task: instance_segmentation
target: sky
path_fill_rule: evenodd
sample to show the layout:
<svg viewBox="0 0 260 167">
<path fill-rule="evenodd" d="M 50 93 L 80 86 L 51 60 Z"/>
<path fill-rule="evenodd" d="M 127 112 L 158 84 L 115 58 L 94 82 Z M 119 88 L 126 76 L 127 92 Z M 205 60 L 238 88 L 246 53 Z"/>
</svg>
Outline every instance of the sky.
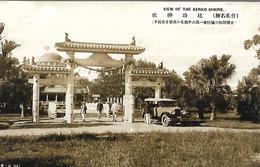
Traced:
<svg viewBox="0 0 260 167">
<path fill-rule="evenodd" d="M 69 38 L 74 41 L 104 43 L 127 44 L 131 42 L 131 38 L 135 36 L 137 46 L 145 47 L 144 53 L 135 56 L 135 59 L 144 59 L 158 64 L 163 61 L 165 67 L 169 69 L 173 69 L 181 76 L 191 65 L 195 64 L 202 58 L 208 58 L 213 55 L 218 55 L 227 54 L 232 55 L 231 62 L 237 66 L 235 75 L 228 82 L 232 88 L 236 87 L 238 80 L 240 80 L 253 68 L 260 64 L 255 56 L 254 50 L 244 50 L 243 44 L 244 40 L 252 38 L 255 34 L 259 33 L 258 28 L 260 25 L 260 2 L 159 2 L 153 1 L 147 2 L 110 2 L 58 1 L 57 2 L 45 1 L 36 2 L 30 1 L 26 2 L 16 1 L 0 1 L 0 22 L 4 22 L 6 26 L 2 36 L 7 39 L 16 41 L 21 46 L 13 51 L 13 55 L 22 61 L 23 57 L 32 57 L 38 58 L 46 52 L 55 52 L 66 58 L 66 53 L 56 51 L 54 47 L 55 42 L 64 42 L 64 32 L 69 33 Z M 154 24 L 153 19 L 162 20 L 171 19 L 182 20 L 186 19 L 193 20 L 222 20 L 213 18 L 213 13 L 233 13 L 238 14 L 238 18 L 228 19 L 234 21 L 234 25 L 224 25 L 184 24 Z M 91 79 L 95 78 L 97 74 L 79 67 L 78 72 Z M 86 58 L 91 54 L 85 53 L 78 53 L 74 56 L 81 58 Z M 209 8 L 223 8 L 221 12 L 217 12 L 209 11 Z M 123 55 L 110 55 L 116 59 L 120 59 L 124 57 Z M 207 11 L 192 11 L 196 8 L 206 8 Z M 173 18 L 167 18 L 167 13 L 173 13 Z M 183 8 L 191 8 L 191 11 L 183 11 Z M 196 17 L 200 12 L 203 16 L 203 18 Z M 163 8 L 174 8 L 173 12 Z M 182 17 L 183 13 L 188 14 L 187 18 Z M 45 50 L 46 46 L 50 46 L 50 50 Z M 152 17 L 155 13 L 157 17 Z"/>
</svg>

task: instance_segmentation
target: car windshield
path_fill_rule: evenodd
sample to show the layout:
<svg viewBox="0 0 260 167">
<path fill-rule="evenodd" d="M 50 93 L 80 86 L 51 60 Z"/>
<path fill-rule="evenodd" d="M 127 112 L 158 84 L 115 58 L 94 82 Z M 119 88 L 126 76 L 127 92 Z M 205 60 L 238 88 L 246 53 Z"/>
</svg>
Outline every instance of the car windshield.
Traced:
<svg viewBox="0 0 260 167">
<path fill-rule="evenodd" d="M 152 98 L 149 98 L 145 99 L 146 103 L 151 104 L 153 104 L 159 107 L 174 107 L 176 104 L 176 100 L 171 99 L 167 99 L 159 98 L 161 99 Z"/>
<path fill-rule="evenodd" d="M 159 107 L 174 107 L 175 106 L 175 102 L 173 101 L 160 101 L 157 103 Z"/>
</svg>

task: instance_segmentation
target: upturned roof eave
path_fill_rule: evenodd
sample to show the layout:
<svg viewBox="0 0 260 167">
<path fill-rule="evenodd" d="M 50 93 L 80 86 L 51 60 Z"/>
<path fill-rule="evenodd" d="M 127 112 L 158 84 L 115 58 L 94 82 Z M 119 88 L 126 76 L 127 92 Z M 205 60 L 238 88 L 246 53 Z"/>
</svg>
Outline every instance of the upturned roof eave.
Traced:
<svg viewBox="0 0 260 167">
<path fill-rule="evenodd" d="M 54 74 L 52 73 L 57 74 L 66 74 L 70 73 L 70 70 L 67 68 L 61 68 L 59 67 L 58 69 L 54 67 L 43 67 L 35 66 L 37 67 L 30 66 L 28 67 L 24 67 L 23 70 L 28 73 L 31 74 Z"/>
<path fill-rule="evenodd" d="M 102 52 L 116 54 L 140 54 L 144 52 L 145 50 L 145 48 L 137 46 L 128 45 L 124 44 L 117 44 L 119 45 L 114 44 L 110 44 L 90 43 L 69 42 L 57 42 L 59 43 L 55 43 L 55 46 L 58 51 L 63 51 L 86 52 Z M 68 45 L 70 46 L 65 46 Z"/>
</svg>

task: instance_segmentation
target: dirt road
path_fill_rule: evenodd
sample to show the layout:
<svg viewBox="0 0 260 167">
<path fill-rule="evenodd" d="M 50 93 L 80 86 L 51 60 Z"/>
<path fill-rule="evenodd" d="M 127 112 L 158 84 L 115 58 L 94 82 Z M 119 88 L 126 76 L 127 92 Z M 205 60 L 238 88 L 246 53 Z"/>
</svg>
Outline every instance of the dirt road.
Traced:
<svg viewBox="0 0 260 167">
<path fill-rule="evenodd" d="M 206 127 L 164 127 L 161 125 L 152 124 L 148 125 L 141 122 L 130 123 L 124 122 L 102 122 L 102 125 L 96 126 L 85 127 L 67 128 L 46 128 L 18 129 L 14 129 L 0 130 L 0 136 L 26 136 L 30 135 L 31 136 L 55 134 L 68 134 L 91 133 L 104 133 L 108 132 L 113 133 L 140 133 L 161 132 L 168 132 L 172 133 L 181 132 L 251 132 L 260 133 L 260 130 L 256 130 L 236 129 L 226 129 L 222 128 Z"/>
</svg>

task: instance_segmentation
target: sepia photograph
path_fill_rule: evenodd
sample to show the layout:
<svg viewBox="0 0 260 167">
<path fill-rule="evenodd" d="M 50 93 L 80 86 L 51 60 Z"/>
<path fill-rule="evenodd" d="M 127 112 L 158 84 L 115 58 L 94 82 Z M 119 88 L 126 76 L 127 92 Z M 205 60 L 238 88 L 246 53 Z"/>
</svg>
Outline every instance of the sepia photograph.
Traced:
<svg viewBox="0 0 260 167">
<path fill-rule="evenodd" d="M 189 1 L 0 1 L 0 157 L 0 167 L 191 167 L 220 167 L 224 166 L 255 167 L 260 166 L 260 2 L 246 1 L 231 2 Z"/>
</svg>

